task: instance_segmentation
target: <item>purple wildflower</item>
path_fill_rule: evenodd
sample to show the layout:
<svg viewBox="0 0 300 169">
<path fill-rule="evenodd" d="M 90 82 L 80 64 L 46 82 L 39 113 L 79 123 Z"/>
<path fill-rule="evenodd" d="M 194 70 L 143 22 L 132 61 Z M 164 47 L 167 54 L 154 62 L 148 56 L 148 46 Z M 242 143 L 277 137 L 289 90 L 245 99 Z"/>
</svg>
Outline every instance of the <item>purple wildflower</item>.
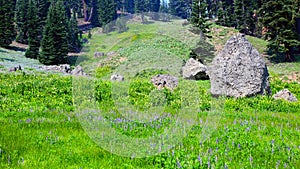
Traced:
<svg viewBox="0 0 300 169">
<path fill-rule="evenodd" d="M 198 160 L 200 164 L 201 167 L 202 165 L 202 160 L 199 154 L 198 156 Z"/>
<path fill-rule="evenodd" d="M 179 161 L 177 159 L 177 164 L 178 168 L 182 168 L 182 167 Z"/>
<path fill-rule="evenodd" d="M 211 167 L 210 158 L 209 156 L 207 164 L 208 168 L 210 168 Z"/>
</svg>

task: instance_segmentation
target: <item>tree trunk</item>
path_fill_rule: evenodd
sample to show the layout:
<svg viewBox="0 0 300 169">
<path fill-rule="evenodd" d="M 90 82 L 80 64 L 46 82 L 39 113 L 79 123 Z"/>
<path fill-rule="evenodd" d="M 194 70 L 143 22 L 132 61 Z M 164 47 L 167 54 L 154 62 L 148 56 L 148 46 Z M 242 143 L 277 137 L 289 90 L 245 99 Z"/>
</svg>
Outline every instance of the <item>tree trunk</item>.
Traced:
<svg viewBox="0 0 300 169">
<path fill-rule="evenodd" d="M 83 6 L 84 17 L 84 21 L 87 22 L 88 20 L 88 16 L 87 5 L 85 1 L 86 0 L 82 0 Z"/>
<path fill-rule="evenodd" d="M 287 53 L 286 51 L 285 57 L 285 61 L 288 62 L 294 62 L 295 60 L 289 51 Z"/>
<path fill-rule="evenodd" d="M 92 17 L 94 8 L 92 7 L 90 11 L 90 14 L 88 19 L 87 22 L 91 22 Z"/>
</svg>

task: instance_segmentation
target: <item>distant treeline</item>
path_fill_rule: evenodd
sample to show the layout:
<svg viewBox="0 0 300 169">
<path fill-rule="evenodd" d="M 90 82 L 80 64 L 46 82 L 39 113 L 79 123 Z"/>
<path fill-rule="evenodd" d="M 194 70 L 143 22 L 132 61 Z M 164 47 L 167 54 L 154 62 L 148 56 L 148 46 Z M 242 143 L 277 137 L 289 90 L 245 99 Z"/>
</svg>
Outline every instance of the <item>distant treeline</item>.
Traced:
<svg viewBox="0 0 300 169">
<path fill-rule="evenodd" d="M 195 26 L 202 30 L 204 33 L 208 33 L 209 25 L 203 24 L 209 20 L 213 20 L 218 24 L 223 26 L 234 27 L 243 33 L 259 37 L 263 37 L 270 42 L 268 47 L 271 51 L 285 53 L 286 60 L 293 60 L 292 55 L 295 50 L 300 47 L 299 34 L 297 35 L 296 18 L 300 18 L 300 0 L 169 0 L 168 2 L 164 0 L 0 0 L 0 46 L 7 47 L 15 40 L 20 43 L 28 44 L 29 48 L 26 52 L 27 57 L 39 59 L 43 63 L 47 64 L 60 63 L 63 59 L 53 59 L 56 61 L 50 61 L 53 55 L 60 55 L 64 58 L 68 52 L 79 52 L 81 45 L 81 32 L 78 28 L 78 18 L 83 18 L 80 20 L 90 23 L 96 27 L 102 27 L 106 25 L 124 14 L 143 14 L 147 12 L 161 12 L 187 19 Z M 151 19 L 160 19 L 154 17 Z"/>
</svg>

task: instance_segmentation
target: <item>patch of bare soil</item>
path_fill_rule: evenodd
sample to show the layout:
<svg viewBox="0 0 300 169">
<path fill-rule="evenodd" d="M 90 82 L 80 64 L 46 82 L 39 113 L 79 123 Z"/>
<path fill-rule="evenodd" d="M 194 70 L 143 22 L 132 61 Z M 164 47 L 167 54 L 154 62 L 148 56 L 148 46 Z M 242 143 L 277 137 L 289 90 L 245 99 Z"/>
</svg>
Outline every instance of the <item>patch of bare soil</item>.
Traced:
<svg viewBox="0 0 300 169">
<path fill-rule="evenodd" d="M 19 43 L 15 41 L 13 41 L 11 45 L 10 43 L 10 47 L 14 49 L 15 50 L 22 51 L 26 51 L 26 50 L 28 47 L 28 45 Z"/>
<path fill-rule="evenodd" d="M 300 71 L 298 72 L 292 72 L 291 74 L 285 75 L 282 77 L 281 76 L 281 80 L 285 82 L 290 82 L 288 83 L 293 82 L 298 82 L 300 85 Z"/>
</svg>

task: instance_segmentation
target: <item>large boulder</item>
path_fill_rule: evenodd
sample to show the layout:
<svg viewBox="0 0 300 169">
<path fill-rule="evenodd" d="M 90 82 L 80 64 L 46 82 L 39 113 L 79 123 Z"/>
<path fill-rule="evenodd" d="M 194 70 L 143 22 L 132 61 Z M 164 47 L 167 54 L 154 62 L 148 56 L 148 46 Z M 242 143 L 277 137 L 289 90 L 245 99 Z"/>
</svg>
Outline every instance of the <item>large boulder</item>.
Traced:
<svg viewBox="0 0 300 169">
<path fill-rule="evenodd" d="M 182 74 L 184 79 L 197 80 L 205 80 L 209 79 L 208 75 L 207 74 L 207 67 L 200 62 L 192 58 L 190 58 L 182 68 Z"/>
<path fill-rule="evenodd" d="M 212 95 L 217 96 L 225 95 L 223 96 L 242 97 L 251 96 L 259 94 L 266 94 L 270 95 L 271 93 L 270 87 L 268 79 L 269 75 L 267 67 L 265 62 L 258 52 L 246 38 L 243 34 L 239 34 L 230 38 L 223 49 L 214 59 L 211 65 L 208 69 L 208 74 L 210 78 L 211 84 L 211 91 Z"/>
<path fill-rule="evenodd" d="M 178 78 L 168 74 L 158 74 L 160 75 L 153 76 L 151 79 L 152 84 L 158 88 L 160 89 L 165 87 L 170 89 L 172 90 L 178 86 Z"/>
<path fill-rule="evenodd" d="M 298 100 L 288 89 L 284 89 L 278 92 L 274 95 L 273 94 L 273 98 L 277 100 L 277 99 L 281 99 L 285 100 L 289 102 L 297 102 Z"/>
</svg>

